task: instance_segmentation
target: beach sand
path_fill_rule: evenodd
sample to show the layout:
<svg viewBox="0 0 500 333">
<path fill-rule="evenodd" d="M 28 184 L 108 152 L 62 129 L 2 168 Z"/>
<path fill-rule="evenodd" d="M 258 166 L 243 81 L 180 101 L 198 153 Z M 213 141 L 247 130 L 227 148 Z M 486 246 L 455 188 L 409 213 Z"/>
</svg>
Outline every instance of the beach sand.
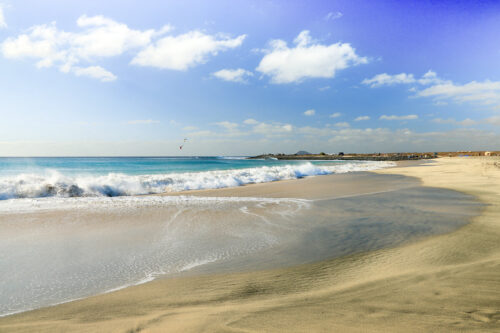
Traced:
<svg viewBox="0 0 500 333">
<path fill-rule="evenodd" d="M 500 331 L 500 158 L 442 158 L 433 163 L 420 166 L 384 169 L 376 172 L 417 177 L 427 186 L 456 190 L 473 195 L 486 205 L 480 216 L 474 218 L 470 223 L 451 233 L 431 237 L 399 247 L 368 252 L 311 264 L 279 269 L 238 273 L 194 276 L 164 279 L 110 293 L 60 305 L 0 318 L 0 331 L 59 332 L 73 331 L 94 332 L 303 332 L 311 331 L 380 332 Z M 329 194 L 323 176 L 307 179 L 249 186 L 217 191 L 217 195 L 308 196 L 322 197 Z M 204 197 L 213 192 L 203 191 Z"/>
</svg>

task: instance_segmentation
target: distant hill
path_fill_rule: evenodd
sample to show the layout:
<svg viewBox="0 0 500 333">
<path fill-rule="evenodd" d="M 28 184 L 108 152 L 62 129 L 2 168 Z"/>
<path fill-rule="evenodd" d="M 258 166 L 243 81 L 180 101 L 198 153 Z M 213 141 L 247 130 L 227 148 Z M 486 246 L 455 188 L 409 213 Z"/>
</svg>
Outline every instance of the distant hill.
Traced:
<svg viewBox="0 0 500 333">
<path fill-rule="evenodd" d="M 299 151 L 294 155 L 312 155 L 312 154 L 306 151 L 301 151 L 303 150 Z"/>
</svg>

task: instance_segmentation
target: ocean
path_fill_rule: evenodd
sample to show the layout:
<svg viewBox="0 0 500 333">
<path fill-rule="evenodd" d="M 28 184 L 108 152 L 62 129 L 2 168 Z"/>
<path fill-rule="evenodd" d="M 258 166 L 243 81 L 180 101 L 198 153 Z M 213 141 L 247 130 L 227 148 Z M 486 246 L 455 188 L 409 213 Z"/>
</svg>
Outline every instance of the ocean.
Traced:
<svg viewBox="0 0 500 333">
<path fill-rule="evenodd" d="M 57 197 L 87 197 L 104 196 L 108 197 L 150 194 L 199 189 L 209 189 L 238 186 L 253 183 L 258 183 L 334 173 L 341 173 L 372 170 L 393 165 L 391 162 L 341 161 L 293 161 L 271 160 L 251 160 L 244 157 L 56 157 L 52 158 L 0 158 L 0 200 L 22 198 Z"/>
</svg>

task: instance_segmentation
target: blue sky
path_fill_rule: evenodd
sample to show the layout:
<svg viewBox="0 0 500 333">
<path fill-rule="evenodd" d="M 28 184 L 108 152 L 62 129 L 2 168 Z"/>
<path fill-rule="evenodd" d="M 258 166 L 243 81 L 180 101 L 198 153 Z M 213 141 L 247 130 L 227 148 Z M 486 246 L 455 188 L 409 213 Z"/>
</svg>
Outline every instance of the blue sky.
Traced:
<svg viewBox="0 0 500 333">
<path fill-rule="evenodd" d="M 500 149 L 500 42 L 500 3 L 491 1 L 108 1 L 56 1 L 0 0 L 0 155 L 248 155 L 269 152 L 293 152 L 300 150 L 335 152 L 341 151 L 360 152 Z M 190 139 L 182 151 L 178 148 L 184 137 Z"/>
</svg>

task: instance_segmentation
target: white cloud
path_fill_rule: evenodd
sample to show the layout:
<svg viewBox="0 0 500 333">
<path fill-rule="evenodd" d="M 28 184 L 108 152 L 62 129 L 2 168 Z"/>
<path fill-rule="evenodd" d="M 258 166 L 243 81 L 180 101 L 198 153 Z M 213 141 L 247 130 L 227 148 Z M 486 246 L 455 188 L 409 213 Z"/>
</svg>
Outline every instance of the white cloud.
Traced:
<svg viewBox="0 0 500 333">
<path fill-rule="evenodd" d="M 417 96 L 422 97 L 431 97 L 438 100 L 449 99 L 458 103 L 467 102 L 478 102 L 482 104 L 491 104 L 500 103 L 500 81 L 487 81 L 481 82 L 473 81 L 462 85 L 454 83 L 450 81 L 433 85 L 417 93 Z"/>
<path fill-rule="evenodd" d="M 332 87 L 328 86 L 326 86 L 318 88 L 319 91 L 325 91 L 330 89 Z"/>
<path fill-rule="evenodd" d="M 310 110 L 306 110 L 303 114 L 306 116 L 314 116 L 315 114 L 315 110 L 313 109 L 308 109 Z"/>
<path fill-rule="evenodd" d="M 333 124 L 337 127 L 346 127 L 344 128 L 350 127 L 350 124 L 347 122 L 340 122 Z"/>
<path fill-rule="evenodd" d="M 239 125 L 239 124 L 226 121 L 221 121 L 223 122 L 216 122 L 215 124 L 219 126 L 224 128 L 229 131 L 233 131 L 237 129 Z"/>
<path fill-rule="evenodd" d="M 103 82 L 110 82 L 116 80 L 117 77 L 112 73 L 99 66 L 91 66 L 86 68 L 76 67 L 74 68 L 74 72 L 76 76 L 84 76 L 101 80 Z"/>
<path fill-rule="evenodd" d="M 98 71 L 103 74 L 104 69 L 96 70 L 97 66 L 86 67 L 93 68 L 86 71 L 76 68 L 78 64 L 92 62 L 101 58 L 118 56 L 129 50 L 141 48 L 149 44 L 154 36 L 168 31 L 166 27 L 158 31 L 152 29 L 143 31 L 130 29 L 127 25 L 102 16 L 89 17 L 84 15 L 77 19 L 77 26 L 83 30 L 76 32 L 68 32 L 58 29 L 55 22 L 31 27 L 27 33 L 8 38 L 2 43 L 1 47 L 4 57 L 12 59 L 29 58 L 37 60 L 36 66 L 40 68 L 58 66 L 59 70 L 65 73 L 74 72 L 72 73 L 103 79 L 103 75 L 98 75 Z M 108 81 L 112 78 L 109 74 L 105 74 Z"/>
<path fill-rule="evenodd" d="M 282 135 L 263 135 L 255 133 L 253 139 L 234 137 L 220 137 L 212 136 L 218 134 L 208 131 L 198 132 L 196 136 L 204 139 L 196 140 L 196 145 L 191 145 L 190 152 L 195 155 L 254 155 L 271 152 L 277 153 L 282 152 L 295 153 L 298 148 L 313 152 L 324 151 L 330 153 L 341 151 L 348 152 L 380 152 L 407 151 L 422 152 L 468 150 L 496 150 L 496 142 L 500 142 L 500 135 L 492 131 L 462 128 L 441 132 L 415 132 L 404 128 L 395 130 L 384 128 L 345 128 L 331 129 L 307 127 L 301 127 Z M 116 155 L 141 155 L 156 156 L 164 154 L 174 155 L 178 153 L 178 137 L 176 140 L 111 142 L 107 141 L 87 141 L 75 140 L 54 142 L 14 141 L 0 141 L 0 149 L 6 156 L 53 156 L 68 155 L 79 156 L 86 154 L 105 156 Z"/>
<path fill-rule="evenodd" d="M 485 119 L 485 122 L 491 124 L 495 125 L 500 126 L 500 116 L 495 116 Z"/>
<path fill-rule="evenodd" d="M 339 112 L 335 112 L 337 113 L 333 113 L 328 117 L 332 118 L 336 118 L 341 116 L 341 113 Z"/>
<path fill-rule="evenodd" d="M 145 119 L 143 120 L 132 120 L 127 122 L 127 124 L 134 125 L 139 125 L 143 124 L 145 125 L 161 123 L 159 121 L 150 119 Z"/>
<path fill-rule="evenodd" d="M 253 127 L 253 131 L 256 133 L 272 136 L 286 134 L 292 132 L 293 128 L 293 126 L 289 124 L 278 124 L 280 123 L 273 124 L 265 123 L 261 122 Z"/>
<path fill-rule="evenodd" d="M 458 121 L 458 125 L 459 124 L 463 126 L 471 126 L 476 124 L 477 122 L 469 118 L 467 118 L 461 121 Z"/>
<path fill-rule="evenodd" d="M 335 12 L 330 12 L 325 16 L 325 20 L 327 21 L 331 20 L 335 20 L 341 18 L 343 15 L 343 13 L 339 11 Z"/>
<path fill-rule="evenodd" d="M 131 51 L 138 52 L 131 62 L 133 64 L 167 69 L 184 70 L 207 61 L 209 57 L 215 55 L 219 52 L 240 46 L 244 39 L 245 34 L 233 39 L 218 35 L 209 35 L 199 31 L 192 31 L 176 36 L 165 36 L 172 28 L 168 24 L 159 29 L 137 30 L 129 28 L 126 24 L 118 22 L 103 16 L 90 16 L 83 15 L 77 19 L 76 24 L 80 31 L 68 32 L 57 28 L 56 22 L 30 27 L 27 32 L 14 37 L 9 37 L 1 43 L 1 50 L 5 58 L 15 59 L 28 58 L 34 59 L 38 68 L 57 66 L 61 72 L 91 77 L 104 81 L 115 81 L 116 76 L 100 66 L 93 65 L 102 58 L 119 56 Z"/>
<path fill-rule="evenodd" d="M 256 70 L 270 77 L 272 83 L 279 84 L 298 82 L 308 78 L 333 78 L 338 70 L 342 70 L 351 66 L 368 62 L 367 58 L 358 56 L 349 43 L 337 43 L 329 45 L 319 44 L 310 37 L 309 31 L 303 30 L 294 41 L 295 47 L 288 47 L 286 42 L 282 40 L 274 40 L 270 42 L 270 50 L 266 50 L 267 54 L 262 58 Z"/>
<path fill-rule="evenodd" d="M 370 120 L 370 117 L 368 116 L 359 116 L 355 118 L 354 121 L 361 121 Z"/>
<path fill-rule="evenodd" d="M 257 120 L 250 118 L 245 120 L 244 119 L 244 123 L 248 125 L 255 125 L 259 123 Z"/>
<path fill-rule="evenodd" d="M 378 87 L 385 85 L 405 84 L 418 83 L 422 85 L 436 84 L 446 82 L 441 79 L 437 77 L 437 75 L 434 71 L 430 70 L 419 79 L 415 79 L 413 74 L 402 73 L 398 74 L 392 75 L 385 73 L 379 74 L 370 79 L 364 79 L 361 83 L 368 85 L 373 88 Z M 412 87 L 409 91 L 416 91 L 416 87 Z"/>
<path fill-rule="evenodd" d="M 5 20 L 3 9 L 3 5 L 1 3 L 0 5 L 0 29 L 2 28 L 6 28 L 7 26 L 7 24 Z"/>
<path fill-rule="evenodd" d="M 423 84 L 421 85 L 436 84 L 444 82 L 442 79 L 438 78 L 436 73 L 434 71 L 430 70 L 422 76 L 418 81 L 418 83 Z"/>
<path fill-rule="evenodd" d="M 194 131 L 198 129 L 198 127 L 194 126 L 187 126 L 182 128 L 184 129 L 182 130 L 187 131 Z"/>
<path fill-rule="evenodd" d="M 211 137 L 216 136 L 217 133 L 211 132 L 213 131 L 206 130 L 202 130 L 200 131 L 188 133 L 189 136 L 200 137 Z"/>
<path fill-rule="evenodd" d="M 84 15 L 77 19 L 77 26 L 86 30 L 81 33 L 72 34 L 71 46 L 75 49 L 75 54 L 82 58 L 101 57 L 110 57 L 119 55 L 131 49 L 142 47 L 150 43 L 154 35 L 159 33 L 152 29 L 142 31 L 130 29 L 126 24 L 115 22 L 114 20 L 101 16 L 97 16 L 89 17 Z M 162 28 L 161 33 L 166 33 L 170 28 L 166 26 Z"/>
<path fill-rule="evenodd" d="M 215 56 L 219 52 L 238 47 L 241 45 L 247 35 L 241 35 L 233 39 L 222 36 L 214 36 L 206 34 L 200 31 L 193 31 L 176 36 L 167 36 L 160 39 L 153 44 L 148 46 L 134 57 L 130 63 L 141 66 L 149 66 L 162 69 L 181 70 L 186 70 L 191 67 L 204 63 L 208 61 L 209 56 Z"/>
<path fill-rule="evenodd" d="M 246 82 L 246 78 L 250 76 L 253 76 L 253 73 L 249 71 L 240 68 L 236 69 L 223 69 L 216 72 L 212 74 L 214 76 L 225 81 L 236 82 L 242 83 Z"/>
<path fill-rule="evenodd" d="M 373 88 L 378 87 L 385 85 L 404 84 L 413 83 L 416 81 L 413 74 L 402 73 L 394 75 L 390 75 L 386 73 L 382 73 L 377 75 L 370 79 L 364 79 L 361 83 L 368 85 Z"/>
<path fill-rule="evenodd" d="M 418 119 L 418 115 L 405 115 L 401 116 L 393 115 L 383 115 L 378 119 L 385 120 L 413 120 Z"/>
<path fill-rule="evenodd" d="M 421 90 L 414 86 L 409 89 L 409 91 L 415 93 L 415 97 L 425 97 L 434 98 L 434 105 L 446 105 L 448 100 L 458 103 L 469 102 L 473 102 L 481 104 L 500 104 L 500 81 L 492 81 L 488 80 L 481 82 L 474 81 L 464 84 L 457 84 L 449 80 L 445 80 L 438 77 L 435 71 L 429 70 L 420 79 L 416 80 L 412 74 L 401 73 L 396 75 L 390 75 L 385 73 L 377 75 L 371 79 L 366 79 L 361 82 L 372 87 L 378 87 L 383 85 L 416 83 L 427 87 Z"/>
<path fill-rule="evenodd" d="M 477 124 L 477 122 L 469 118 L 467 118 L 461 121 L 458 121 L 453 118 L 444 119 L 440 118 L 436 118 L 432 120 L 433 122 L 441 124 L 448 124 L 466 126 L 471 126 Z"/>
</svg>

